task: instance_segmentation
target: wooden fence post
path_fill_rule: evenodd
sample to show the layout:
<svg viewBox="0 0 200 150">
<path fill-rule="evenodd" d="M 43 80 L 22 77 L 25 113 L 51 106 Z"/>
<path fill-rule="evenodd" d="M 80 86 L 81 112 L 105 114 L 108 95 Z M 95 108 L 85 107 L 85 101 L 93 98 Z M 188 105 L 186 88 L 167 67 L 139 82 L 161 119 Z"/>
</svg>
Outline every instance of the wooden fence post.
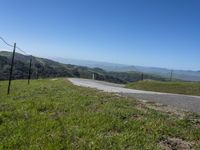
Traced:
<svg viewBox="0 0 200 150">
<path fill-rule="evenodd" d="M 10 89 L 12 78 L 13 67 L 14 63 L 15 51 L 16 47 L 16 43 L 14 43 L 14 47 L 12 57 L 11 66 L 10 70 L 9 81 L 7 94 L 9 95 L 10 93 Z"/>
<path fill-rule="evenodd" d="M 28 84 L 30 84 L 31 72 L 32 60 L 32 55 L 30 58 L 29 71 L 28 80 Z"/>
</svg>

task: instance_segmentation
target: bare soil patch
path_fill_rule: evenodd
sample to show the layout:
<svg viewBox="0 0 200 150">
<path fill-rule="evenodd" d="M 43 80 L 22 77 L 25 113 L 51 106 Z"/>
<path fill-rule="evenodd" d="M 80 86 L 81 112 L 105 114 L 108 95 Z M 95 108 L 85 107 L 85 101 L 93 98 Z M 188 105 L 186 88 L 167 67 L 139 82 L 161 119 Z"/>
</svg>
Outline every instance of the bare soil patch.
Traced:
<svg viewBox="0 0 200 150">
<path fill-rule="evenodd" d="M 194 144 L 190 142 L 185 141 L 181 139 L 175 138 L 169 138 L 167 139 L 166 139 L 160 142 L 160 145 L 161 149 L 166 150 L 194 150 L 193 146 Z"/>
<path fill-rule="evenodd" d="M 145 100 L 137 99 L 142 103 L 143 107 L 141 108 L 145 108 L 145 107 L 147 108 L 156 110 L 161 112 L 166 113 L 170 115 L 174 115 L 180 117 L 178 118 L 183 118 L 188 115 L 189 112 L 186 111 L 182 109 L 178 109 L 178 108 L 167 105 L 162 104 L 153 102 L 150 102 Z M 139 108 L 140 110 L 140 107 Z"/>
</svg>

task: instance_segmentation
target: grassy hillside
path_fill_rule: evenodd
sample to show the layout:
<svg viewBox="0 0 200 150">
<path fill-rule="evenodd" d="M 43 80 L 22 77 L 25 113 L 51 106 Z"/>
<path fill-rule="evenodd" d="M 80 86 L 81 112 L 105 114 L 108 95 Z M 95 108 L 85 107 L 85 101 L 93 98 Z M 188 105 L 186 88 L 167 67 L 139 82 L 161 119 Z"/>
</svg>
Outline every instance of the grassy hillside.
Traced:
<svg viewBox="0 0 200 150">
<path fill-rule="evenodd" d="M 166 142 L 170 138 L 182 139 L 186 142 L 190 142 L 194 148 L 200 148 L 200 117 L 189 114 L 181 117 L 175 115 L 157 111 L 149 108 L 145 105 L 132 99 L 123 98 L 112 94 L 105 93 L 91 89 L 74 86 L 69 82 L 63 79 L 55 80 L 49 80 L 35 80 L 28 86 L 26 80 L 14 81 L 12 85 L 11 95 L 6 96 L 7 81 L 0 81 L 0 149 L 86 149 L 148 149 L 157 150 L 161 148 L 161 143 L 170 145 L 170 141 Z M 173 148 L 177 148 L 178 145 L 172 143 Z"/>
<path fill-rule="evenodd" d="M 160 92 L 173 93 L 179 94 L 194 95 L 200 95 L 200 83 L 196 82 L 165 82 L 149 80 L 143 80 L 145 81 L 141 81 L 128 84 L 127 85 L 126 87 L 129 88 L 137 89 L 141 90 L 154 91 Z"/>
<path fill-rule="evenodd" d="M 95 73 L 95 75 L 96 79 L 101 80 L 118 83 L 126 83 L 126 81 L 124 81 L 118 78 L 111 76 L 111 75 L 100 72 L 100 70 L 96 68 L 92 69 L 92 68 L 77 66 L 68 64 L 64 64 L 47 59 L 43 58 L 33 57 L 32 60 L 33 60 L 32 71 L 32 77 L 33 79 L 37 78 L 58 77 L 71 77 L 92 78 L 92 74 Z M 13 78 L 16 79 L 26 79 L 28 76 L 29 66 L 30 56 L 26 56 L 18 53 L 16 53 L 15 58 L 15 60 L 13 72 Z M 10 64 L 12 53 L 4 51 L 0 51 L 0 80 L 7 80 L 9 76 Z"/>
</svg>

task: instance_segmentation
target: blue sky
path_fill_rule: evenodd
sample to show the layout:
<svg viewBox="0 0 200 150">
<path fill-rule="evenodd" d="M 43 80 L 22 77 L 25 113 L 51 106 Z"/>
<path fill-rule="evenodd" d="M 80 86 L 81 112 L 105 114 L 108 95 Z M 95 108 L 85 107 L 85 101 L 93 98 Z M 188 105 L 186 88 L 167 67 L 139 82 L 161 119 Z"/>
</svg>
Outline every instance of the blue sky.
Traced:
<svg viewBox="0 0 200 150">
<path fill-rule="evenodd" d="M 44 57 L 59 57 L 111 62 L 123 64 L 162 67 L 176 69 L 183 69 L 200 70 L 200 5 L 200 0 L 16 0 L 0 0 L 0 36 L 3 36 L 8 42 L 12 43 L 16 41 L 19 47 L 34 55 Z M 8 48 L 0 42 L 0 49 Z"/>
</svg>

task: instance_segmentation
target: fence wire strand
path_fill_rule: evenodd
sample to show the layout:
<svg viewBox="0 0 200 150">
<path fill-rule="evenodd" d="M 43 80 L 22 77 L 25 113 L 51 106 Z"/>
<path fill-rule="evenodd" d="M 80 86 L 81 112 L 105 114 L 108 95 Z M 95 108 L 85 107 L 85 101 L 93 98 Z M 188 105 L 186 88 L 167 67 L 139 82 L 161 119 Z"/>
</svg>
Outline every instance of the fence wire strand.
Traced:
<svg viewBox="0 0 200 150">
<path fill-rule="evenodd" d="M 8 43 L 4 38 L 0 36 L 0 40 L 6 45 L 10 47 L 14 48 L 14 46 Z M 29 54 L 20 48 L 21 47 L 16 46 L 16 49 L 26 55 L 31 55 Z"/>
</svg>

